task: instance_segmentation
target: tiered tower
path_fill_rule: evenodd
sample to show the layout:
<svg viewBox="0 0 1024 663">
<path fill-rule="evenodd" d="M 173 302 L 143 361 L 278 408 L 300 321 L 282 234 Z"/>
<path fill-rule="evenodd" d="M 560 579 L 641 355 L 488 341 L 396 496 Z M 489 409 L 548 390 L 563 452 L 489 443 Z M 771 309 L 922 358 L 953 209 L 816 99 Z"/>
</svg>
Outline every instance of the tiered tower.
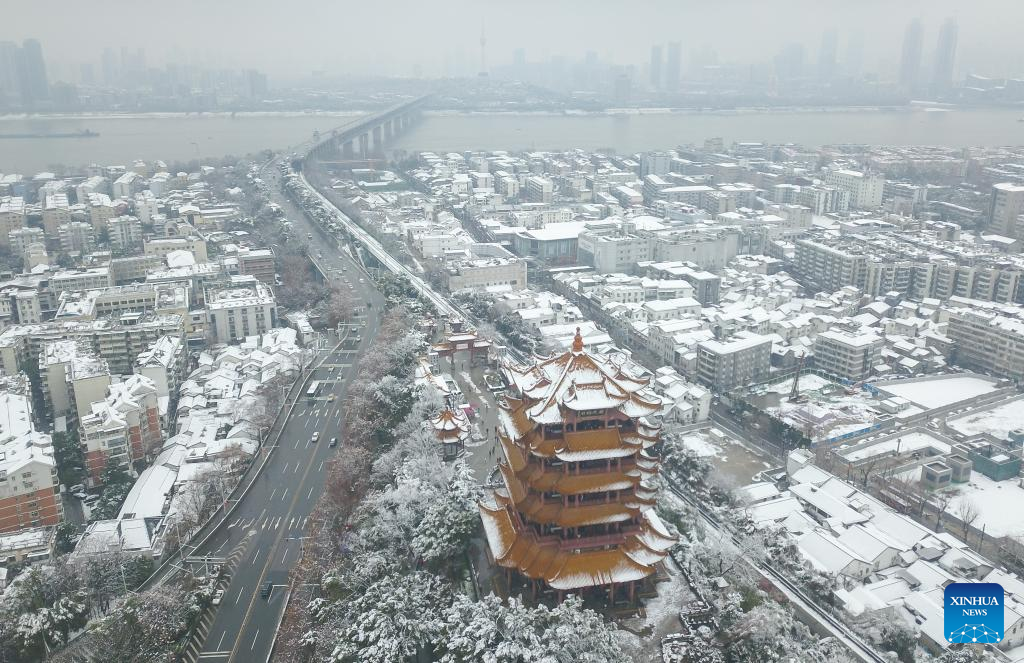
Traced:
<svg viewBox="0 0 1024 663">
<path fill-rule="evenodd" d="M 465 443 L 470 438 L 471 425 L 463 412 L 456 412 L 450 408 L 446 408 L 430 421 L 436 437 L 441 444 L 443 457 L 447 460 L 457 457 L 465 448 Z"/>
<path fill-rule="evenodd" d="M 500 409 L 498 439 L 503 454 L 498 466 L 505 486 L 494 491 L 492 501 L 479 505 L 492 560 L 507 570 L 508 580 L 525 580 L 535 598 L 539 592 L 552 592 L 560 601 L 567 592 L 604 592 L 610 605 L 635 602 L 638 587 L 654 575 L 675 539 L 652 511 L 657 495 L 652 479 L 658 471 L 660 459 L 648 451 L 660 441 L 660 430 L 649 418 L 660 410 L 660 399 L 648 389 L 648 381 L 631 375 L 612 359 L 587 352 L 578 329 L 571 351 L 527 367 L 507 364 L 503 367 L 515 394 Z"/>
</svg>

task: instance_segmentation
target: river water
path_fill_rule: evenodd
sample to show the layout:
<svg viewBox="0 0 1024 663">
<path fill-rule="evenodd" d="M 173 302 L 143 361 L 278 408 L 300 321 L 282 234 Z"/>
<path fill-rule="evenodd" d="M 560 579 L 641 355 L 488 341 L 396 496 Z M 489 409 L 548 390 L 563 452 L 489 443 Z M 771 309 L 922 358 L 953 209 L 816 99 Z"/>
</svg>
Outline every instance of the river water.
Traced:
<svg viewBox="0 0 1024 663">
<path fill-rule="evenodd" d="M 1024 110 L 990 109 L 936 111 L 916 110 L 887 110 L 769 111 L 648 113 L 627 115 L 493 114 L 429 113 L 412 131 L 401 137 L 389 149 L 448 151 L 474 149 L 507 150 L 582 148 L 588 149 L 611 148 L 620 153 L 673 147 L 682 143 L 700 144 L 707 137 L 722 137 L 727 141 L 795 142 L 811 147 L 829 143 L 854 143 L 908 145 L 991 146 L 1024 144 Z M 323 132 L 352 120 L 352 113 L 255 113 L 186 115 L 176 114 L 20 118 L 0 116 L 0 134 L 77 132 L 87 129 L 101 134 L 96 138 L 0 139 L 0 172 L 32 173 L 59 164 L 128 164 L 134 159 L 176 161 L 251 153 L 267 148 L 284 148 L 308 140 L 316 130 Z"/>
</svg>

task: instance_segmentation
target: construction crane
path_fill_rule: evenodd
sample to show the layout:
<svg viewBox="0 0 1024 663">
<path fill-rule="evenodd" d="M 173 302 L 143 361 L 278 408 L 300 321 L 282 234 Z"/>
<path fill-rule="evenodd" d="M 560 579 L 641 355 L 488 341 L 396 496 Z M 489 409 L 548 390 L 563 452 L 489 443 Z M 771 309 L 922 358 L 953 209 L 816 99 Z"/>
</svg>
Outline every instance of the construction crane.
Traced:
<svg viewBox="0 0 1024 663">
<path fill-rule="evenodd" d="M 803 402 L 807 399 L 801 395 L 799 391 L 799 382 L 801 373 L 805 363 L 805 353 L 801 353 L 798 359 L 797 366 L 791 390 L 788 398 L 788 402 L 799 403 Z"/>
</svg>

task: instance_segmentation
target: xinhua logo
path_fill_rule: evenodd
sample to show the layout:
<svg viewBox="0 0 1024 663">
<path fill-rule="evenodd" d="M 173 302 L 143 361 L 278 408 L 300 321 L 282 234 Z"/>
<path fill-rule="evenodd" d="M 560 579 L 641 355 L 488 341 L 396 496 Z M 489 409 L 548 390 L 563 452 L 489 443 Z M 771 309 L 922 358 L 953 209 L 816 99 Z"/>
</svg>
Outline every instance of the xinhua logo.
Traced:
<svg viewBox="0 0 1024 663">
<path fill-rule="evenodd" d="M 1004 622 L 1004 591 L 999 583 L 953 583 L 945 587 L 944 596 L 944 629 L 947 640 L 951 643 L 979 643 L 994 644 L 1002 641 Z"/>
</svg>

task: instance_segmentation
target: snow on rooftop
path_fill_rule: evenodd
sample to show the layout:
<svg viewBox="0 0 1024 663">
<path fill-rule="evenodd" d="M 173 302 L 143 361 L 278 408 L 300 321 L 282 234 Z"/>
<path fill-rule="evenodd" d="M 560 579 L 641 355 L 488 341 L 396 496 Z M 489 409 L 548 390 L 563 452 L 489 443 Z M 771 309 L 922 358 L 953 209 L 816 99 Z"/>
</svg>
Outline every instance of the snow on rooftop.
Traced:
<svg viewBox="0 0 1024 663">
<path fill-rule="evenodd" d="M 890 394 L 901 397 L 926 409 L 940 408 L 990 393 L 998 389 L 997 380 L 979 376 L 937 376 L 918 380 L 906 380 L 873 384 L 879 389 Z"/>
<path fill-rule="evenodd" d="M 961 417 L 947 420 L 946 424 L 951 428 L 964 435 L 971 436 L 987 433 L 999 439 L 1005 439 L 1012 430 L 1024 429 L 1024 399 L 1013 399 L 987 409 L 977 410 Z"/>
<path fill-rule="evenodd" d="M 907 434 L 903 434 L 880 442 L 861 445 L 840 453 L 843 457 L 852 462 L 859 461 L 884 454 L 894 453 L 903 454 L 929 448 L 933 449 L 943 454 L 951 452 L 951 445 L 923 431 L 918 431 Z"/>
</svg>

